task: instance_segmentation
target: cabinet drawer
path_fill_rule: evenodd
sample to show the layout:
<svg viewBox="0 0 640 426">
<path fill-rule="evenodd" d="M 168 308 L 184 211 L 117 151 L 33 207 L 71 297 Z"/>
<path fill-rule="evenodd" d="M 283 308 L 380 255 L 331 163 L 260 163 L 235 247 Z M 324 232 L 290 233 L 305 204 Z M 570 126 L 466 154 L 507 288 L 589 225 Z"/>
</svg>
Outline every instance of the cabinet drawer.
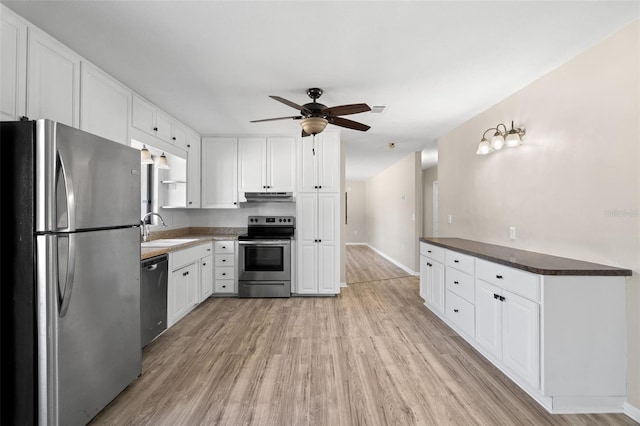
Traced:
<svg viewBox="0 0 640 426">
<path fill-rule="evenodd" d="M 446 272 L 446 286 L 448 290 L 460 296 L 473 304 L 475 299 L 475 292 L 474 277 L 451 267 L 447 265 Z"/>
<path fill-rule="evenodd" d="M 215 257 L 215 267 L 233 266 L 234 264 L 234 255 L 232 254 L 216 254 Z"/>
<path fill-rule="evenodd" d="M 456 294 L 450 291 L 446 291 L 446 309 L 445 316 L 465 334 L 470 337 L 474 338 L 474 323 L 475 309 L 473 305 Z"/>
<path fill-rule="evenodd" d="M 421 242 L 420 247 L 420 254 L 445 264 L 445 249 L 428 243 Z"/>
<path fill-rule="evenodd" d="M 234 267 L 228 267 L 224 266 L 226 267 L 216 267 L 215 270 L 215 279 L 218 280 L 222 279 L 225 280 L 231 280 L 235 279 L 235 272 Z"/>
<path fill-rule="evenodd" d="M 471 256 L 453 251 L 449 250 L 446 250 L 446 265 L 457 269 L 471 275 L 474 275 L 475 267 L 475 258 Z"/>
<path fill-rule="evenodd" d="M 205 257 L 213 254 L 213 245 L 210 241 L 209 243 L 200 245 L 196 247 L 199 251 L 200 255 L 200 257 Z"/>
<path fill-rule="evenodd" d="M 540 281 L 539 276 L 531 273 L 499 264 L 477 259 L 476 264 L 477 277 L 487 282 L 536 302 L 540 301 L 539 291 Z"/>
<path fill-rule="evenodd" d="M 234 253 L 234 241 L 215 241 L 215 253 L 217 254 Z"/>
<path fill-rule="evenodd" d="M 224 280 L 217 280 L 215 281 L 214 292 L 217 293 L 236 293 L 234 280 L 222 279 Z"/>
</svg>

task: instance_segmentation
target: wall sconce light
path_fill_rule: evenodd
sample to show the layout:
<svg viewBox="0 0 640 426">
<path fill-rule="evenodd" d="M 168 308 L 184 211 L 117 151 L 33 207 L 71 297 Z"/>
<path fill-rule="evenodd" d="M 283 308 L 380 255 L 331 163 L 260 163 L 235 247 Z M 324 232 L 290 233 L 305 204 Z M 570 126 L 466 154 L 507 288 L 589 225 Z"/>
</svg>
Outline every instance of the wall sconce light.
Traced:
<svg viewBox="0 0 640 426">
<path fill-rule="evenodd" d="M 509 131 L 503 123 L 499 123 L 496 127 L 490 128 L 485 131 L 479 144 L 476 154 L 481 155 L 485 155 L 505 147 L 515 147 L 520 145 L 522 141 L 522 138 L 525 134 L 525 130 L 521 128 L 514 128 L 514 122 L 512 121 L 511 129 Z M 493 130 L 496 130 L 489 142 L 486 138 L 486 133 Z"/>
<path fill-rule="evenodd" d="M 167 158 L 164 152 L 163 152 L 157 161 L 156 166 L 159 169 L 168 169 L 170 168 L 168 164 Z"/>
<path fill-rule="evenodd" d="M 143 147 L 140 151 L 141 157 L 141 164 L 153 164 L 154 162 L 151 154 L 149 150 L 146 146 L 147 145 L 143 145 Z"/>
</svg>

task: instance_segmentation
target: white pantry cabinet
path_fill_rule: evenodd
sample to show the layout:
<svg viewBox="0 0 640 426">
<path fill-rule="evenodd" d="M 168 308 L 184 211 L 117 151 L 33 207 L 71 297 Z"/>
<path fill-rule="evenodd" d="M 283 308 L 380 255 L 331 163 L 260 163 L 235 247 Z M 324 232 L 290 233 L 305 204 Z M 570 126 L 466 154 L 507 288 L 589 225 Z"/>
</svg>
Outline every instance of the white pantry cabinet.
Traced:
<svg viewBox="0 0 640 426">
<path fill-rule="evenodd" d="M 340 260 L 339 239 L 339 194 L 323 193 L 299 193 L 296 204 L 297 210 L 297 269 L 298 273 L 297 288 L 297 294 L 336 294 L 340 292 L 339 269 Z"/>
<path fill-rule="evenodd" d="M 293 192 L 295 188 L 295 162 L 296 158 L 295 137 L 241 137 L 238 141 L 238 191 L 242 193 L 247 192 Z"/>
<path fill-rule="evenodd" d="M 80 129 L 129 146 L 129 113 L 132 95 L 129 90 L 94 66 L 84 60 L 81 64 L 81 96 Z"/>
<path fill-rule="evenodd" d="M 300 138 L 299 144 L 298 165 L 298 192 L 340 192 L 340 137 L 339 133 L 333 132 L 324 132 L 318 135 Z"/>
<path fill-rule="evenodd" d="M 77 128 L 79 127 L 80 84 L 80 66 L 81 58 L 68 48 L 34 27 L 29 27 L 27 87 L 27 116 L 31 119 L 50 119 Z"/>
<path fill-rule="evenodd" d="M 203 137 L 201 144 L 201 208 L 238 208 L 237 173 L 237 138 L 233 137 Z"/>
<path fill-rule="evenodd" d="M 26 115 L 26 84 L 27 62 L 27 24 L 11 13 L 6 13 L 3 5 L 0 15 L 0 121 L 15 121 Z"/>
</svg>

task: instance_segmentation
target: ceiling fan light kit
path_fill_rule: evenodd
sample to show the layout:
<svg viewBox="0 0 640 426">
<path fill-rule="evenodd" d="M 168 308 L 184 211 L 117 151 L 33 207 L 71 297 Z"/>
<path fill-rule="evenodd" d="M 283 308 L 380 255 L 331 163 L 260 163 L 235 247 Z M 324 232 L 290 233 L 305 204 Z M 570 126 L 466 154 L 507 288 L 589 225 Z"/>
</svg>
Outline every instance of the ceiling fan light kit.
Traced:
<svg viewBox="0 0 640 426">
<path fill-rule="evenodd" d="M 252 123 L 259 122 L 289 119 L 297 120 L 301 120 L 302 132 L 302 137 L 319 134 L 325 129 L 327 124 L 330 124 L 354 130 L 365 131 L 369 130 L 370 126 L 340 117 L 342 115 L 348 115 L 371 111 L 370 107 L 365 103 L 335 106 L 330 108 L 316 101 L 323 94 L 323 90 L 319 88 L 309 88 L 306 93 L 312 100 L 312 102 L 300 105 L 278 96 L 270 96 L 271 98 L 300 111 L 300 115 L 265 119 L 251 121 Z"/>
<path fill-rule="evenodd" d="M 505 147 L 509 148 L 518 146 L 522 143 L 522 139 L 525 134 L 525 129 L 521 128 L 514 128 L 514 122 L 512 121 L 510 130 L 507 130 L 506 126 L 502 123 L 500 123 L 496 126 L 485 130 L 477 149 L 476 154 L 481 155 L 486 155 L 502 148 Z M 495 131 L 489 142 L 486 138 L 486 133 L 493 130 Z"/>
</svg>

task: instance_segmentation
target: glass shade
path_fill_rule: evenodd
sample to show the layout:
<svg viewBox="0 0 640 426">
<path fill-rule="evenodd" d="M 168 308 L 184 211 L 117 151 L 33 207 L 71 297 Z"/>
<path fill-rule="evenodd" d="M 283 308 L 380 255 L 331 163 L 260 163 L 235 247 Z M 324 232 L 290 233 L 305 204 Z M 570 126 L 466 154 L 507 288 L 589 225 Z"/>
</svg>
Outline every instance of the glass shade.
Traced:
<svg viewBox="0 0 640 426">
<path fill-rule="evenodd" d="M 154 162 L 152 158 L 151 154 L 148 148 L 147 149 L 145 145 L 142 146 L 144 147 L 140 150 L 141 158 L 141 164 L 153 164 Z"/>
<path fill-rule="evenodd" d="M 163 152 L 161 156 L 159 157 L 157 161 L 156 166 L 159 169 L 168 169 L 170 168 L 168 164 L 167 158 L 164 152 Z"/>
<path fill-rule="evenodd" d="M 490 153 L 494 151 L 494 150 L 489 142 L 484 138 L 483 138 L 479 144 L 478 147 L 476 154 L 481 155 L 485 155 Z"/>
<path fill-rule="evenodd" d="M 504 146 L 505 142 L 505 140 L 503 136 L 500 132 L 497 131 L 494 135 L 491 140 L 491 145 L 495 150 L 499 150 L 500 149 Z"/>
<path fill-rule="evenodd" d="M 325 118 L 319 117 L 310 117 L 303 119 L 300 123 L 303 129 L 307 134 L 314 135 L 322 132 L 325 128 L 328 122 Z"/>
<path fill-rule="evenodd" d="M 516 132 L 512 132 L 510 131 L 507 136 L 505 140 L 506 146 L 509 147 L 515 147 L 520 145 L 521 144 L 521 140 L 520 135 Z"/>
</svg>

